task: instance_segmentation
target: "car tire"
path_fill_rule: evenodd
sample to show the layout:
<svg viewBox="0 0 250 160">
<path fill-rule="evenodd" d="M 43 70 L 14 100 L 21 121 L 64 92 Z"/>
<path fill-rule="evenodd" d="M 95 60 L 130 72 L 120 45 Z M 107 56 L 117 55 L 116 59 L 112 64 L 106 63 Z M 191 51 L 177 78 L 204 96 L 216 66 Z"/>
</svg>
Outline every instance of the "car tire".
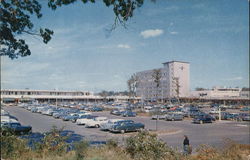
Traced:
<svg viewBox="0 0 250 160">
<path fill-rule="evenodd" d="M 203 124 L 203 121 L 201 120 L 198 122 L 201 124 Z"/>
<path fill-rule="evenodd" d="M 125 130 L 121 130 L 120 133 L 123 134 L 125 133 Z"/>
</svg>

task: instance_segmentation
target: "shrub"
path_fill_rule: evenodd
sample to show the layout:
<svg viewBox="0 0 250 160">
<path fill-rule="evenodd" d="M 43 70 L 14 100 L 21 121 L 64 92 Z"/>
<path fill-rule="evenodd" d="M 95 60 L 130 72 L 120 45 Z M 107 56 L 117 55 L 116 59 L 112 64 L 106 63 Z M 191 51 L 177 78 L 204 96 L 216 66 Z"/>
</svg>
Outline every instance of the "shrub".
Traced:
<svg viewBox="0 0 250 160">
<path fill-rule="evenodd" d="M 61 136 L 60 134 L 63 130 L 63 128 L 59 129 L 58 128 L 53 126 L 50 132 L 46 133 L 45 137 L 43 138 L 41 143 L 37 143 L 35 147 L 35 151 L 40 154 L 45 155 L 59 155 L 59 156 L 64 154 L 67 152 L 68 144 L 65 143 L 65 140 L 69 137 L 67 136 Z"/>
<path fill-rule="evenodd" d="M 120 146 L 113 148 L 108 147 L 110 146 L 104 145 L 103 146 L 95 147 L 89 147 L 87 152 L 86 155 L 86 160 L 132 160 L 129 154 L 127 154 L 123 147 L 118 147 Z"/>
<path fill-rule="evenodd" d="M 85 158 L 86 153 L 89 146 L 89 143 L 85 141 L 81 141 L 79 142 L 78 142 L 74 144 L 75 154 L 75 159 L 78 160 Z"/>
<path fill-rule="evenodd" d="M 250 154 L 250 145 L 244 144 L 238 144 L 231 140 L 227 139 L 224 144 L 223 148 L 221 149 L 220 149 L 206 145 L 201 145 L 197 150 L 197 155 L 195 156 L 194 157 L 195 160 L 244 160 L 250 158 L 248 157 Z"/>
<path fill-rule="evenodd" d="M 132 158 L 142 160 L 148 160 L 153 159 L 151 160 L 170 159 L 168 160 L 175 159 L 179 159 L 181 155 L 175 151 L 171 148 L 166 145 L 167 144 L 157 139 L 157 136 L 154 134 L 150 134 L 150 133 L 146 131 L 141 131 L 143 132 L 139 132 L 136 136 L 130 137 L 126 140 L 126 152 L 130 154 Z"/>
<path fill-rule="evenodd" d="M 115 139 L 111 139 L 107 140 L 107 144 L 106 142 L 107 147 L 111 148 L 115 148 L 118 147 L 118 141 Z"/>
<path fill-rule="evenodd" d="M 26 141 L 21 139 L 19 139 L 14 135 L 8 134 L 4 136 L 2 136 L 0 137 L 1 147 L 1 158 L 8 159 L 16 159 L 23 156 L 28 152 L 31 150 L 26 146 Z"/>
</svg>

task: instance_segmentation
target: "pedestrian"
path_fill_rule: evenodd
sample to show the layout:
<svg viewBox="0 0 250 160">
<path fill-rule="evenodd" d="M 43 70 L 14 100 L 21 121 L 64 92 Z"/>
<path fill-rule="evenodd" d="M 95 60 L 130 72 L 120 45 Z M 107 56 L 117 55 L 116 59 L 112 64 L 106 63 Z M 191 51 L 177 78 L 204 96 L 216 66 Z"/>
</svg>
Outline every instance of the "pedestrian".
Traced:
<svg viewBox="0 0 250 160">
<path fill-rule="evenodd" d="M 183 147 L 184 155 L 192 154 L 191 153 L 192 151 L 191 146 L 190 146 L 188 137 L 185 135 L 184 136 Z"/>
</svg>

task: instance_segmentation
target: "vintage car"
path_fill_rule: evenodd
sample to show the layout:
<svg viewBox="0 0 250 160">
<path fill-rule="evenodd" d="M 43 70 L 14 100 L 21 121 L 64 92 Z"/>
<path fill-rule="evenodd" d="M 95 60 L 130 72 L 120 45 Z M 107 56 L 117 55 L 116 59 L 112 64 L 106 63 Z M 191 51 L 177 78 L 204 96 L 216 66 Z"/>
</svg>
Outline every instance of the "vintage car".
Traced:
<svg viewBox="0 0 250 160">
<path fill-rule="evenodd" d="M 178 121 L 178 120 L 182 121 L 184 117 L 183 116 L 182 114 L 167 114 L 165 120 L 170 121 Z"/>
<path fill-rule="evenodd" d="M 79 125 L 84 125 L 89 121 L 92 119 L 96 118 L 97 116 L 90 115 L 86 115 L 76 120 L 76 124 Z"/>
<path fill-rule="evenodd" d="M 158 120 L 162 119 L 165 119 L 167 115 L 168 114 L 164 114 L 162 115 L 154 115 L 150 118 L 153 120 L 155 120 L 160 119 Z"/>
<path fill-rule="evenodd" d="M 118 122 L 121 121 L 125 121 L 122 119 L 112 119 L 108 120 L 108 122 L 100 124 L 100 129 L 103 131 L 107 131 L 111 129 L 112 125 L 113 125 Z"/>
<path fill-rule="evenodd" d="M 212 123 L 213 120 L 212 117 L 208 116 L 201 116 L 203 115 L 196 117 L 193 119 L 193 123 L 203 124 L 204 123 Z"/>
<path fill-rule="evenodd" d="M 10 122 L 12 123 L 1 123 L 1 126 L 2 134 L 6 134 L 8 132 L 19 135 L 21 134 L 30 133 L 32 131 L 32 127 L 30 126 L 23 126 L 18 122 L 12 122 L 14 123 Z"/>
<path fill-rule="evenodd" d="M 131 111 L 126 111 L 122 113 L 122 116 L 125 117 L 136 117 L 136 113 Z"/>
<path fill-rule="evenodd" d="M 119 116 L 123 113 L 122 111 L 117 109 L 114 109 L 110 111 L 110 115 L 111 114 Z"/>
<path fill-rule="evenodd" d="M 250 114 L 248 113 L 244 113 L 246 114 L 240 114 L 241 119 L 244 121 L 250 121 Z"/>
<path fill-rule="evenodd" d="M 101 124 L 106 123 L 108 122 L 108 118 L 106 117 L 97 117 L 93 119 L 91 119 L 87 122 L 85 123 L 85 127 L 92 127 L 99 128 Z"/>
<path fill-rule="evenodd" d="M 93 107 L 89 109 L 91 110 L 89 111 L 96 112 L 103 111 L 103 108 L 99 107 Z"/>
<path fill-rule="evenodd" d="M 144 124 L 140 123 L 135 123 L 134 121 L 130 120 L 131 121 L 126 121 L 122 122 L 122 121 L 113 125 L 110 130 L 112 132 L 118 132 L 122 133 L 136 131 L 143 129 L 144 129 L 145 125 L 144 127 Z"/>
</svg>

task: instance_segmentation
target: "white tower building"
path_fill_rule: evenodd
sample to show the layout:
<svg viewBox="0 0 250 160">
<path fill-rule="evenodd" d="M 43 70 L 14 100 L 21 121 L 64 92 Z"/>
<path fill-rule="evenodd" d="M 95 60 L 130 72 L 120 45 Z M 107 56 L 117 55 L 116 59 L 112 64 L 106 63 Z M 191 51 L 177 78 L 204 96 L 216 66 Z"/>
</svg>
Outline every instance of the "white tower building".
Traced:
<svg viewBox="0 0 250 160">
<path fill-rule="evenodd" d="M 161 72 L 161 78 L 160 85 L 157 89 L 153 76 L 154 70 L 149 70 L 136 73 L 136 75 L 138 78 L 138 83 L 136 91 L 136 95 L 142 97 L 142 99 L 147 100 L 165 99 L 183 97 L 189 97 L 189 65 L 191 65 L 187 62 L 176 61 L 173 61 L 169 62 L 163 63 L 164 67 L 163 68 L 159 68 Z"/>
</svg>

